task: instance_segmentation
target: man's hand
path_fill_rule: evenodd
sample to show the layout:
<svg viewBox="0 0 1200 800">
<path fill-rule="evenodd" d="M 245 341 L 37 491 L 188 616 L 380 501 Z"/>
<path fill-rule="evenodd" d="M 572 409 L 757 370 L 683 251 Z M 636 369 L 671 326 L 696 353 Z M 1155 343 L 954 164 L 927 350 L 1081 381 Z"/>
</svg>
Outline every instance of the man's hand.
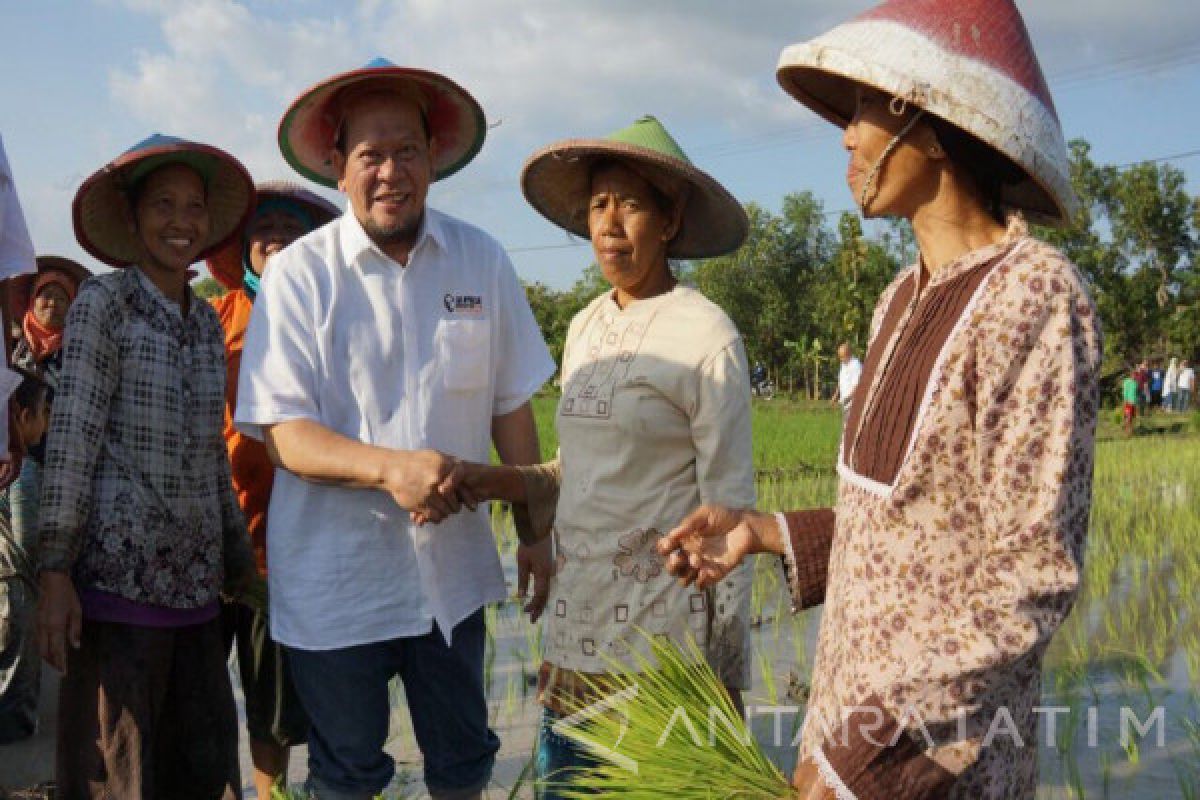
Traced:
<svg viewBox="0 0 1200 800">
<path fill-rule="evenodd" d="M 388 491 L 400 507 L 408 510 L 418 524 L 426 522 L 438 523 L 459 510 L 461 506 L 457 491 L 457 480 L 454 476 L 457 459 L 434 450 L 395 452 L 388 460 L 383 477 L 383 488 Z"/>
<path fill-rule="evenodd" d="M 37 639 L 39 655 L 54 668 L 65 675 L 67 669 L 67 646 L 77 650 L 80 646 L 82 627 L 82 614 L 78 596 L 70 576 L 64 572 L 42 571 L 39 580 L 39 598 L 37 612 Z"/>
<path fill-rule="evenodd" d="M 555 568 L 553 554 L 553 537 L 547 537 L 534 544 L 519 544 L 516 553 L 518 596 L 523 599 L 529 598 L 522 610 L 528 613 L 531 623 L 536 623 L 545 609 L 549 592 L 550 584 Z M 532 577 L 533 593 L 529 597 L 529 584 Z"/>
</svg>

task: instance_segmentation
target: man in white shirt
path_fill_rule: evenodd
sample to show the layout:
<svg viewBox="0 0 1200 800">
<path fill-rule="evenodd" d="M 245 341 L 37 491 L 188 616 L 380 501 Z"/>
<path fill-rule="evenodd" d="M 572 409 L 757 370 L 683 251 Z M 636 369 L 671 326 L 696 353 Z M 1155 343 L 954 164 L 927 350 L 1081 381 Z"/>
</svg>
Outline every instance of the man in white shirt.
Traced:
<svg viewBox="0 0 1200 800">
<path fill-rule="evenodd" d="M 506 464 L 540 461 L 530 398 L 555 369 L 504 249 L 486 233 L 424 205 L 429 184 L 463 167 L 480 149 L 485 127 L 482 111 L 468 93 L 441 75 L 377 62 L 320 83 L 293 102 L 279 129 L 283 154 L 303 175 L 340 188 L 350 199 L 346 214 L 281 251 L 265 277 L 246 337 L 235 422 L 248 434 L 262 437 L 278 467 L 268 517 L 268 557 L 272 636 L 286 647 L 294 684 L 311 719 L 309 788 L 320 800 L 373 797 L 390 783 L 395 765 L 383 749 L 389 729 L 388 680 L 400 676 L 424 759 L 426 784 L 433 797 L 476 798 L 489 779 L 499 741 L 488 727 L 483 681 L 483 605 L 505 598 L 505 584 L 485 508 L 459 512 L 456 460 L 487 461 L 491 443 Z M 546 577 L 550 564 L 548 543 L 518 554 Z M 412 516 L 435 524 L 413 525 Z"/>
<path fill-rule="evenodd" d="M 1195 372 L 1187 360 L 1182 360 L 1180 364 L 1177 393 L 1177 410 L 1185 413 L 1190 410 L 1190 405 L 1195 386 Z"/>
<path fill-rule="evenodd" d="M 854 356 L 852 349 L 848 343 L 843 342 L 838 348 L 837 352 L 840 363 L 838 378 L 838 385 L 834 399 L 841 407 L 843 416 L 848 413 L 853 396 L 861 377 L 862 365 L 858 358 Z"/>
</svg>

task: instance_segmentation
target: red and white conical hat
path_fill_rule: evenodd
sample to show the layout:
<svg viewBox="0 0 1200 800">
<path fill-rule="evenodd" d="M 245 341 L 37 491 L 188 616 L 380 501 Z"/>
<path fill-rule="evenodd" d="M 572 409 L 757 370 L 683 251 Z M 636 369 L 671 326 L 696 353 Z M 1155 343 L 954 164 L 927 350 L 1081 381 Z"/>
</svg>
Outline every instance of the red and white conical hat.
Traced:
<svg viewBox="0 0 1200 800">
<path fill-rule="evenodd" d="M 1066 224 L 1078 205 L 1070 182 L 1067 150 L 1056 110 L 1021 15 L 1012 0 L 889 0 L 812 40 L 787 47 L 781 53 L 776 75 L 781 85 L 793 97 L 833 123 L 845 128 L 855 113 L 854 84 L 863 84 L 902 98 L 956 126 L 999 151 L 1025 172 L 1026 180 L 1004 187 L 1001 202 L 1040 222 Z"/>
</svg>

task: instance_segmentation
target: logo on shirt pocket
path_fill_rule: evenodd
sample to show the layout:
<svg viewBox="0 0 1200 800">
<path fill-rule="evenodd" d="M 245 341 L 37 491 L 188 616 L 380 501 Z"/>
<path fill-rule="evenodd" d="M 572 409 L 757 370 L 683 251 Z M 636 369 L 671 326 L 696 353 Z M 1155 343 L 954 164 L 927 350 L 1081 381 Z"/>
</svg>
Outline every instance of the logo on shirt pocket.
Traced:
<svg viewBox="0 0 1200 800">
<path fill-rule="evenodd" d="M 443 305 L 448 313 L 475 316 L 481 316 L 483 312 L 483 306 L 482 297 L 477 295 L 463 295 L 448 293 L 443 296 Z"/>
</svg>

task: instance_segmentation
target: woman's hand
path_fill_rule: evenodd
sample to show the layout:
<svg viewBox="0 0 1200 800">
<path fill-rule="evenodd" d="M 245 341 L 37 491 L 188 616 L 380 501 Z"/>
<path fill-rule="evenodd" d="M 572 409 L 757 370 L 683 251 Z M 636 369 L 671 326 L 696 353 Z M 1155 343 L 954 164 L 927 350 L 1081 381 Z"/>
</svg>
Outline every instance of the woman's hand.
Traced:
<svg viewBox="0 0 1200 800">
<path fill-rule="evenodd" d="M 544 611 L 548 598 L 551 581 L 555 570 L 553 540 L 550 536 L 536 543 L 518 545 L 516 559 L 518 576 L 517 585 L 518 596 L 526 602 L 522 610 L 529 614 L 530 623 L 536 623 Z M 530 585 L 532 581 L 532 594 L 530 594 Z"/>
<path fill-rule="evenodd" d="M 67 646 L 77 650 L 80 646 L 82 627 L 82 614 L 78 596 L 70 576 L 64 572 L 43 571 L 39 578 L 39 596 L 37 612 L 37 640 L 39 653 L 44 660 L 61 673 L 67 674 Z"/>
<path fill-rule="evenodd" d="M 667 559 L 666 565 L 669 572 L 678 577 L 684 586 L 694 584 L 698 588 L 706 588 L 716 584 L 737 566 L 748 555 L 763 552 L 782 552 L 779 532 L 773 516 L 749 510 L 739 510 L 717 505 L 705 505 L 695 510 L 678 526 L 657 543 L 658 552 Z"/>
</svg>

